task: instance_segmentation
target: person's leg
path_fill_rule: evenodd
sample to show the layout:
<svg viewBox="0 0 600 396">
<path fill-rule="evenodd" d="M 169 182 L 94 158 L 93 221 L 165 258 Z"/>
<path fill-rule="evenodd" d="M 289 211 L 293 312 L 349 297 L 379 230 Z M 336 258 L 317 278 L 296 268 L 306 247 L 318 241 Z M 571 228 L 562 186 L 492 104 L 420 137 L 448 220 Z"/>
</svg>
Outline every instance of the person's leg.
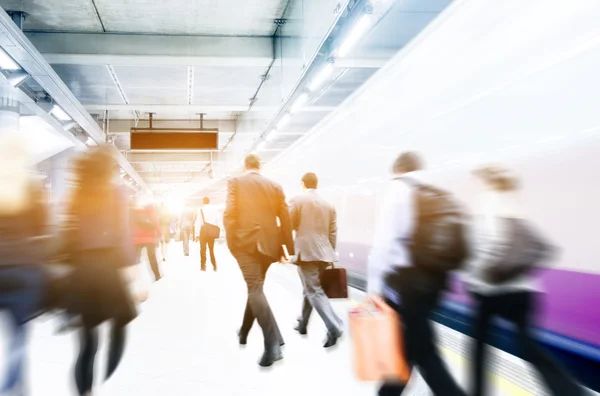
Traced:
<svg viewBox="0 0 600 396">
<path fill-rule="evenodd" d="M 79 394 L 84 395 L 92 390 L 93 384 L 94 364 L 98 346 L 98 332 L 96 328 L 84 323 L 84 325 L 80 331 L 80 352 L 75 367 L 75 379 Z"/>
<path fill-rule="evenodd" d="M 487 347 L 486 342 L 487 334 L 492 314 L 493 297 L 490 297 L 474 293 L 472 296 L 478 305 L 477 314 L 474 324 L 474 331 L 475 343 L 473 351 L 473 357 L 471 361 L 472 384 L 473 388 L 473 396 L 482 396 L 486 394 L 485 387 L 485 379 L 486 375 L 485 368 L 486 364 L 485 357 Z"/>
<path fill-rule="evenodd" d="M 524 359 L 530 362 L 539 372 L 541 376 L 553 395 L 557 396 L 568 395 L 572 395 L 577 396 L 582 394 L 582 388 L 577 384 L 575 380 L 568 375 L 566 370 L 539 346 L 532 336 L 530 323 L 531 317 L 534 311 L 534 301 L 535 295 L 531 292 L 524 292 L 520 293 L 515 293 L 511 296 L 510 307 L 518 329 L 518 342 L 522 349 Z"/>
<path fill-rule="evenodd" d="M 303 299 L 300 318 L 299 316 L 298 321 L 298 327 L 295 329 L 301 334 L 306 334 L 309 321 L 310 317 L 312 313 L 313 307 L 308 297 L 307 292 L 307 288 L 306 281 L 303 274 L 302 265 L 301 263 L 298 267 L 298 271 L 303 288 Z"/>
<path fill-rule="evenodd" d="M 338 326 L 336 315 L 334 313 L 330 303 L 321 285 L 320 278 L 321 274 L 320 267 L 326 264 L 322 263 L 311 262 L 309 263 L 301 263 L 300 268 L 304 282 L 307 297 L 310 302 L 324 322 L 330 335 L 335 337 L 340 335 L 341 331 Z"/>
<path fill-rule="evenodd" d="M 109 379 L 113 375 L 117 368 L 120 362 L 123 355 L 125 345 L 126 337 L 126 325 L 119 320 L 115 320 L 111 325 L 110 342 L 108 360 L 106 377 L 104 378 Z"/>
<path fill-rule="evenodd" d="M 144 246 L 143 244 L 136 244 L 135 247 L 136 260 L 136 264 L 139 264 L 141 261 L 142 250 Z"/>
<path fill-rule="evenodd" d="M 201 229 L 200 236 L 200 252 L 201 266 L 201 270 L 204 271 L 206 270 L 206 259 L 207 261 L 206 252 L 208 242 L 208 240 L 204 234 Z"/>
<path fill-rule="evenodd" d="M 6 364 L 6 370 L 3 382 L 0 388 L 0 394 L 10 394 L 10 392 L 20 392 L 20 387 L 23 386 L 23 376 L 26 354 L 26 336 L 25 325 L 18 323 L 15 317 L 11 314 L 8 319 L 9 335 L 9 341 L 8 354 Z"/>
<path fill-rule="evenodd" d="M 216 257 L 214 252 L 215 238 L 209 238 L 207 242 L 210 255 L 211 262 L 215 271 L 217 270 L 217 264 Z"/>
<path fill-rule="evenodd" d="M 189 254 L 189 246 L 190 232 L 188 229 L 184 229 L 182 230 L 183 238 L 183 245 L 184 255 L 188 256 Z"/>
<path fill-rule="evenodd" d="M 154 243 L 150 243 L 145 246 L 146 247 L 146 251 L 150 265 L 156 281 L 160 280 L 162 278 L 156 254 L 156 244 Z"/>
</svg>

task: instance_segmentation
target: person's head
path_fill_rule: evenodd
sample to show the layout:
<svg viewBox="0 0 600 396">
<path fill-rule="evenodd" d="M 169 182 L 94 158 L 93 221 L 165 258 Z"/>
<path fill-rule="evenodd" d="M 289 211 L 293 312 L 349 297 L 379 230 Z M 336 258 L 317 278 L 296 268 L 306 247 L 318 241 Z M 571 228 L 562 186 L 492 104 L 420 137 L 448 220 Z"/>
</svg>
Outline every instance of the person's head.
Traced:
<svg viewBox="0 0 600 396">
<path fill-rule="evenodd" d="M 311 172 L 309 172 L 304 175 L 301 180 L 302 184 L 305 189 L 316 189 L 318 186 L 318 179 L 316 174 Z"/>
<path fill-rule="evenodd" d="M 509 192 L 518 190 L 519 184 L 517 176 L 508 169 L 500 165 L 489 165 L 480 167 L 474 170 L 473 173 L 489 190 L 499 192 Z"/>
<path fill-rule="evenodd" d="M 244 160 L 244 167 L 246 171 L 259 171 L 261 168 L 261 161 L 260 157 L 256 154 L 252 153 L 252 154 L 247 155 Z"/>
<path fill-rule="evenodd" d="M 203 200 L 203 204 L 206 205 L 210 204 L 210 198 L 208 197 L 204 197 Z"/>
<path fill-rule="evenodd" d="M 393 164 L 392 169 L 392 173 L 399 175 L 423 169 L 423 164 L 421 159 L 417 153 L 413 152 L 402 152 L 396 159 Z"/>
</svg>

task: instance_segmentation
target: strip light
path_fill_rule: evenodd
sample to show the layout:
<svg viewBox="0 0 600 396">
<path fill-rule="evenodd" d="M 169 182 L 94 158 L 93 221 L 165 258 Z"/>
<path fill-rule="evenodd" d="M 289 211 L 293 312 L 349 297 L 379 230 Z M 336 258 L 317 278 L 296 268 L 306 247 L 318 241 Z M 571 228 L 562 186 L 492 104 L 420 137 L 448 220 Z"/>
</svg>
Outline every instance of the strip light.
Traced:
<svg viewBox="0 0 600 396">
<path fill-rule="evenodd" d="M 312 81 L 309 87 L 310 91 L 316 91 L 323 83 L 332 73 L 334 69 L 334 65 L 332 63 L 328 63 L 315 77 Z"/>
<path fill-rule="evenodd" d="M 0 48 L 0 68 L 4 70 L 21 70 L 21 68 L 4 50 Z"/>
<path fill-rule="evenodd" d="M 361 37 L 367 30 L 371 22 L 371 18 L 369 14 L 366 14 L 361 17 L 357 23 L 353 28 L 346 39 L 338 49 L 337 52 L 337 56 L 341 57 L 345 57 L 350 51 L 358 41 Z"/>
<path fill-rule="evenodd" d="M 259 151 L 263 150 L 265 148 L 266 144 L 266 143 L 267 142 L 263 141 L 258 145 L 256 150 Z"/>
<path fill-rule="evenodd" d="M 302 93 L 294 103 L 292 106 L 290 110 L 292 114 L 297 112 L 306 102 L 308 99 L 308 95 L 305 91 L 305 93 Z"/>
<path fill-rule="evenodd" d="M 267 136 L 266 140 L 269 141 L 270 141 L 274 140 L 276 136 L 275 135 L 277 131 L 276 129 L 272 129 Z"/>
<path fill-rule="evenodd" d="M 54 106 L 50 112 L 50 114 L 54 115 L 58 120 L 63 121 L 70 121 L 72 120 L 70 116 L 59 106 L 58 105 L 54 105 Z"/>
<path fill-rule="evenodd" d="M 278 124 L 277 127 L 278 129 L 282 129 L 284 127 L 289 123 L 290 119 L 290 114 L 285 114 L 281 119 Z"/>
</svg>

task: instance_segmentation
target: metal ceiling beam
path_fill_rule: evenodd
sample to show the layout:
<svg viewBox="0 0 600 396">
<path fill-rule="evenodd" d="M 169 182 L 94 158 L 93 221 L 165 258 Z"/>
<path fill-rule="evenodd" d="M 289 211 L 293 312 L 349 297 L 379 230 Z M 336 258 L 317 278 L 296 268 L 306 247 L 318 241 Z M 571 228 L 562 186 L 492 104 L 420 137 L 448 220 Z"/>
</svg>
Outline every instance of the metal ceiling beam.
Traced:
<svg viewBox="0 0 600 396">
<path fill-rule="evenodd" d="M 104 65 L 123 66 L 146 65 L 168 65 L 222 67 L 246 66 L 267 67 L 273 59 L 272 37 L 235 37 L 189 36 L 123 34 L 63 33 L 43 33 L 29 32 L 27 36 L 50 64 Z"/>
<path fill-rule="evenodd" d="M 249 107 L 248 104 L 242 105 L 216 105 L 212 106 L 198 105 L 160 105 L 138 104 L 87 104 L 83 106 L 90 112 L 95 112 L 107 110 L 112 111 L 134 111 L 151 112 L 159 114 L 162 112 L 197 113 L 201 112 L 209 114 L 213 113 L 232 112 L 247 112 Z M 305 106 L 299 112 L 327 112 L 336 109 L 332 106 Z M 253 106 L 252 110 L 256 112 L 265 111 L 270 111 L 278 109 L 278 106 Z"/>
<path fill-rule="evenodd" d="M 3 9 L 0 9 L 0 44 L 5 51 L 53 98 L 54 102 L 60 106 L 96 143 L 104 143 L 104 136 L 102 130 L 44 58 L 41 54 L 17 26 Z M 116 158 L 118 163 L 144 190 L 150 191 L 146 184 L 122 155 L 117 151 Z"/>
<path fill-rule="evenodd" d="M 153 127 L 158 128 L 199 128 L 200 126 L 199 120 L 161 120 L 153 119 Z M 236 120 L 204 120 L 204 128 L 219 128 L 219 134 L 231 134 L 236 132 Z M 110 134 L 115 134 L 130 133 L 130 129 L 135 126 L 135 120 L 115 119 L 111 119 L 108 132 Z M 140 120 L 137 126 L 142 128 L 146 126 L 148 122 L 147 120 Z"/>
</svg>

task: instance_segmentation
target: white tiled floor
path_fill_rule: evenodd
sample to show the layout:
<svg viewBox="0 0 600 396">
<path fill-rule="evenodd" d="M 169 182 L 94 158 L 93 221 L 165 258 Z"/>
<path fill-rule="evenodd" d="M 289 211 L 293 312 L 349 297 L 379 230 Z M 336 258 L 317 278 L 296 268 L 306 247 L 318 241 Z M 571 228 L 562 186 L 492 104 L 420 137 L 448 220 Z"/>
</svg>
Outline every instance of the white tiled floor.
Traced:
<svg viewBox="0 0 600 396">
<path fill-rule="evenodd" d="M 128 329 L 128 344 L 122 364 L 113 378 L 99 387 L 96 394 L 122 396 L 128 395 L 160 396 L 215 395 L 304 395 L 375 395 L 375 385 L 357 382 L 353 377 L 351 354 L 348 337 L 343 338 L 340 346 L 330 351 L 322 348 L 325 327 L 316 314 L 310 324 L 308 337 L 302 339 L 293 329 L 301 302 L 301 288 L 293 267 L 277 265 L 270 270 L 266 285 L 266 292 L 285 339 L 284 360 L 269 370 L 261 370 L 256 363 L 262 351 L 262 337 L 258 324 L 252 329 L 247 347 L 241 349 L 237 342 L 236 331 L 240 323 L 244 307 L 246 290 L 238 267 L 223 245 L 218 247 L 219 272 L 199 272 L 199 248 L 194 244 L 190 257 L 182 257 L 180 243 L 171 245 L 170 259 L 162 265 L 165 278 L 154 285 L 149 300 L 141 307 L 142 313 Z M 77 351 L 77 334 L 54 335 L 57 322 L 53 317 L 35 322 L 30 335 L 29 379 L 31 396 L 62 395 L 74 394 L 72 370 Z M 101 374 L 104 370 L 106 351 L 105 342 L 97 357 L 97 383 L 101 384 Z M 408 395 L 428 395 L 429 391 L 420 379 Z M 335 308 L 344 316 L 349 302 L 335 301 Z M 460 368 L 454 365 L 453 372 L 461 377 Z"/>
</svg>

